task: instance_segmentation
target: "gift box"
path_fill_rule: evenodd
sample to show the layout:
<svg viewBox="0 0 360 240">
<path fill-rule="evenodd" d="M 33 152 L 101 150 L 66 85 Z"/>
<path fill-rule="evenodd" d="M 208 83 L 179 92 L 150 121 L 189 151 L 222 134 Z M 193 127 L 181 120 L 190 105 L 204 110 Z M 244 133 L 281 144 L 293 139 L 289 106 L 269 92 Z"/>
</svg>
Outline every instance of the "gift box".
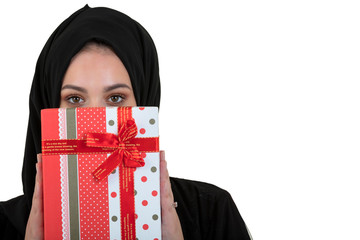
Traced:
<svg viewBox="0 0 360 240">
<path fill-rule="evenodd" d="M 43 178 L 44 227 L 44 239 L 161 239 L 160 182 L 159 156 L 158 111 L 157 107 L 101 107 L 99 108 L 73 108 L 45 109 L 41 111 Z"/>
</svg>

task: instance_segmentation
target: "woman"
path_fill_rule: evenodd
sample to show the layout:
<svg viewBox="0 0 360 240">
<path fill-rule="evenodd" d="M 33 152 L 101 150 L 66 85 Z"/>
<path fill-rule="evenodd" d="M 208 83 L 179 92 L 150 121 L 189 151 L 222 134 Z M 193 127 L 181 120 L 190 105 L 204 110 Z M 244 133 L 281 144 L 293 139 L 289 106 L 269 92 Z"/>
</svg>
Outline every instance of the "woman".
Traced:
<svg viewBox="0 0 360 240">
<path fill-rule="evenodd" d="M 50 37 L 41 53 L 37 64 L 30 96 L 30 113 L 23 169 L 23 181 L 24 195 L 8 201 L 1 203 L 0 212 L 1 237 L 7 239 L 42 239 L 42 223 L 41 156 L 36 154 L 41 153 L 40 110 L 45 108 L 62 107 L 127 106 L 159 106 L 160 100 L 160 85 L 157 56 L 154 44 L 145 29 L 136 22 L 125 15 L 113 10 L 105 8 L 90 8 L 86 6 L 73 14 L 60 25 Z M 250 239 L 246 227 L 236 207 L 229 194 L 225 191 L 209 184 L 168 177 L 164 153 L 162 151 L 160 169 L 161 181 L 162 239 Z M 35 163 L 38 156 L 39 162 Z M 174 205 L 176 200 L 178 207 Z"/>
</svg>

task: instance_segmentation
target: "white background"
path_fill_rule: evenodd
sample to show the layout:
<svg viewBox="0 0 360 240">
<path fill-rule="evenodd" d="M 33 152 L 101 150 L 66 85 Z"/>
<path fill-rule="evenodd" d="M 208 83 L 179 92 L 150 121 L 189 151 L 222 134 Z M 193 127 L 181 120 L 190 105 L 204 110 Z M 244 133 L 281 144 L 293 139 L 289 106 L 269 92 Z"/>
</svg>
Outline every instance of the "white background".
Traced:
<svg viewBox="0 0 360 240">
<path fill-rule="evenodd" d="M 359 97 L 360 87 L 360 7 L 358 1 L 319 1 L 225 1 L 117 1 L 87 1 L 91 7 L 104 5 L 122 11 L 138 21 L 150 32 L 158 49 L 162 87 L 162 99 L 160 113 L 161 148 L 165 150 L 170 174 L 174 176 L 214 183 L 230 192 L 255 239 L 360 239 L 359 227 L 360 223 L 359 159 L 360 131 Z M 74 11 L 85 5 L 84 1 L 7 1 L 1 4 L 0 22 L 1 102 L 0 132 L 1 146 L 0 181 L 0 201 L 22 194 L 21 171 L 28 116 L 28 97 L 36 61 L 43 46 L 54 29 Z"/>
</svg>

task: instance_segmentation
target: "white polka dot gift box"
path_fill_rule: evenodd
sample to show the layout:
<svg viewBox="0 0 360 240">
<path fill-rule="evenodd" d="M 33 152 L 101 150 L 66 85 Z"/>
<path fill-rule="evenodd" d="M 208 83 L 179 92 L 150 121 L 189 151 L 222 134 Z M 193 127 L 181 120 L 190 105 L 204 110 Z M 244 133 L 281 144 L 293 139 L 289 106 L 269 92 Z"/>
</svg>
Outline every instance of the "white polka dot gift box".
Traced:
<svg viewBox="0 0 360 240">
<path fill-rule="evenodd" d="M 101 107 L 97 108 L 72 108 L 46 109 L 41 112 L 42 132 L 43 188 L 44 204 L 44 239 L 108 239 L 112 240 L 147 239 L 161 239 L 159 155 L 158 112 L 158 107 Z"/>
</svg>

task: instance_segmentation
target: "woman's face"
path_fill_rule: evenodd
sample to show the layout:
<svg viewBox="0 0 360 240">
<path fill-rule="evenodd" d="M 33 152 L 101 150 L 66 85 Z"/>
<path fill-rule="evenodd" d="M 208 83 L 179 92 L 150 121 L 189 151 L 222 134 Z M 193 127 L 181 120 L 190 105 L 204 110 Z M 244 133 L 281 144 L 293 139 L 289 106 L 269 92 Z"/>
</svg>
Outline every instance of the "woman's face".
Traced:
<svg viewBox="0 0 360 240">
<path fill-rule="evenodd" d="M 60 107 L 68 108 L 75 107 L 94 107 L 117 106 L 136 106 L 136 102 L 128 73 L 120 59 L 108 48 L 101 48 L 92 46 L 80 52 L 75 56 L 70 64 L 64 77 L 61 92 Z"/>
</svg>

